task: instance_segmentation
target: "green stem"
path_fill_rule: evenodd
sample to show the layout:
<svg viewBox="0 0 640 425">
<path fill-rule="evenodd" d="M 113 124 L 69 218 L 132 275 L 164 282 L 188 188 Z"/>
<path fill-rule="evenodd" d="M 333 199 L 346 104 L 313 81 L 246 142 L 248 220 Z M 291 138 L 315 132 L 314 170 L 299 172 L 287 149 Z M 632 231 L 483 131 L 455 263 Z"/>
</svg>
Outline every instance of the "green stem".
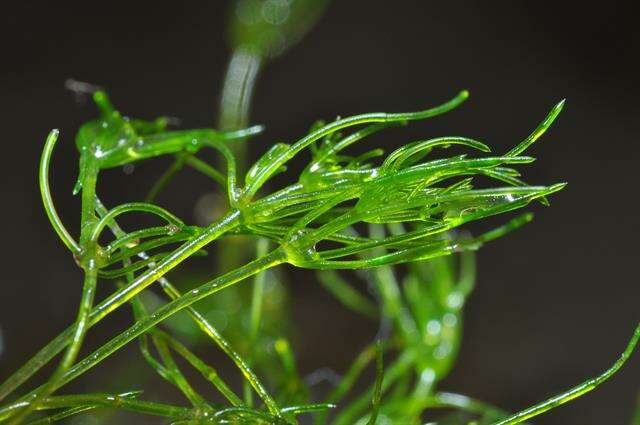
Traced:
<svg viewBox="0 0 640 425">
<path fill-rule="evenodd" d="M 226 177 L 221 173 L 213 167 L 204 161 L 192 155 L 185 156 L 185 163 L 197 171 L 212 179 L 217 183 L 223 188 L 225 187 L 226 183 Z"/>
<path fill-rule="evenodd" d="M 131 249 L 140 245 L 140 240 L 143 239 L 158 236 L 163 236 L 170 235 L 175 230 L 174 226 L 168 225 L 166 226 L 160 226 L 143 229 L 127 233 L 121 232 L 114 241 L 110 243 L 105 247 L 105 251 L 109 254 L 109 259 L 113 261 L 113 253 L 120 248 L 124 251 L 128 248 Z"/>
<path fill-rule="evenodd" d="M 167 343 L 190 364 L 207 380 L 234 406 L 243 406 L 243 402 L 221 378 L 215 369 L 204 362 L 186 347 L 171 336 L 162 332 L 158 332 L 159 336 L 166 339 Z"/>
<path fill-rule="evenodd" d="M 223 131 L 235 130 L 245 127 L 248 123 L 252 98 L 256 80 L 262 65 L 262 58 L 258 53 L 249 49 L 236 49 L 233 53 L 226 72 L 220 103 L 218 126 Z M 233 151 L 236 156 L 240 170 L 246 170 L 246 144 L 241 142 L 233 144 Z"/>
<path fill-rule="evenodd" d="M 151 284 L 196 252 L 223 234 L 238 227 L 240 214 L 237 210 L 233 210 L 206 228 L 200 235 L 179 247 L 158 263 L 155 267 L 140 275 L 130 284 L 110 296 L 93 309 L 89 316 L 89 327 L 94 325 L 135 296 Z M 71 341 L 76 330 L 75 325 L 64 331 L 5 381 L 0 387 L 0 400 L 5 397 L 27 380 L 61 351 Z"/>
<path fill-rule="evenodd" d="M 202 374 L 204 378 L 211 382 L 234 406 L 241 406 L 242 402 L 238 397 L 219 376 L 216 370 L 206 364 L 179 342 L 169 335 L 155 328 L 151 330 L 154 343 L 160 352 L 159 346 L 163 345 L 165 349 L 167 344 Z M 141 341 L 141 348 L 145 357 L 158 372 L 163 377 L 169 378 L 165 368 L 156 361 L 151 355 L 148 350 L 145 335 L 143 335 Z M 138 316 L 147 316 L 147 311 L 139 297 L 135 297 L 131 301 L 134 312 L 138 311 Z M 108 225 L 115 236 L 121 239 L 125 238 L 126 234 L 114 219 Z M 174 288 L 167 279 L 162 276 L 159 280 L 165 291 Z M 136 254 L 143 260 L 147 259 L 148 255 L 143 251 Z M 103 217 L 107 214 L 106 209 L 101 207 L 99 214 Z M 129 281 L 133 280 L 133 275 L 129 274 L 128 279 Z M 125 259 L 125 267 L 131 260 Z M 180 370 L 176 369 L 181 376 Z"/>
<path fill-rule="evenodd" d="M 226 339 L 192 306 L 187 306 L 188 313 L 202 331 L 206 334 L 227 354 L 240 370 L 245 378 L 251 385 L 263 401 L 271 413 L 277 416 L 280 416 L 280 410 L 275 401 L 270 395 L 257 376 L 237 352 L 235 352 Z M 162 283 L 163 291 L 173 300 L 179 300 L 183 295 L 167 281 L 165 279 Z M 257 261 L 265 256 L 260 256 Z"/>
<path fill-rule="evenodd" d="M 27 425 L 35 425 L 56 424 L 61 422 L 62 420 L 75 415 L 93 410 L 101 406 L 95 405 L 84 405 L 86 406 L 71 407 L 73 408 L 66 409 L 60 412 L 29 423 Z"/>
<path fill-rule="evenodd" d="M 371 362 L 375 358 L 376 350 L 376 345 L 370 344 L 362 350 L 339 383 L 332 391 L 326 399 L 326 403 L 336 404 L 342 400 L 355 384 L 358 379 L 364 370 Z M 320 425 L 325 423 L 329 412 L 322 412 L 317 415 L 314 421 L 314 425 Z"/>
<path fill-rule="evenodd" d="M 249 121 L 250 110 L 256 81 L 262 67 L 262 59 L 258 52 L 240 48 L 234 50 L 228 64 L 224 79 L 223 87 L 220 99 L 218 117 L 218 128 L 224 131 L 236 130 L 245 127 Z M 239 266 L 246 260 L 242 253 L 246 241 L 240 240 L 224 241 L 217 260 L 217 270 L 221 272 L 227 271 Z M 247 144 L 241 140 L 235 143 L 228 144 L 236 159 L 238 171 L 243 172 L 247 171 Z M 211 167 L 195 158 L 188 164 L 218 182 L 218 173 Z M 233 198 L 229 201 L 233 204 L 237 198 Z"/>
<path fill-rule="evenodd" d="M 380 390 L 383 395 L 389 388 L 393 384 L 406 373 L 413 365 L 417 357 L 417 353 L 412 350 L 405 350 L 399 354 L 398 358 L 392 363 L 385 374 Z M 356 423 L 359 417 L 371 401 L 374 391 L 373 386 L 353 402 L 338 415 L 333 423 L 336 425 L 347 425 Z"/>
<path fill-rule="evenodd" d="M 145 202 L 150 203 L 154 201 L 158 195 L 167 185 L 174 176 L 176 174 L 181 170 L 185 161 L 185 156 L 190 155 L 187 153 L 176 154 L 174 161 L 162 175 L 154 184 L 145 198 Z"/>
<path fill-rule="evenodd" d="M 491 417 L 497 417 L 504 416 L 505 412 L 495 407 L 463 395 L 447 392 L 439 392 L 427 398 L 429 401 L 425 404 L 430 407 L 447 408 L 455 408 L 482 415 L 484 419 Z"/>
<path fill-rule="evenodd" d="M 399 332 L 405 340 L 415 342 L 419 335 L 415 321 L 408 312 L 403 301 L 399 283 L 396 278 L 393 267 L 388 266 L 385 266 L 372 269 L 372 275 L 377 286 L 382 302 L 382 307 L 384 314 L 394 321 Z M 381 239 L 385 237 L 385 230 L 383 226 L 373 224 L 369 226 L 371 239 Z M 381 255 L 387 252 L 382 248 L 378 248 L 374 250 L 374 255 Z"/>
<path fill-rule="evenodd" d="M 261 319 L 263 303 L 263 298 L 266 275 L 265 271 L 255 275 L 251 301 L 251 306 L 249 338 L 249 346 L 254 346 L 257 340 Z M 256 244 L 256 258 L 260 258 L 268 252 L 269 243 L 268 239 L 260 238 Z M 245 380 L 243 383 L 243 391 L 246 404 L 250 407 L 254 404 L 250 390 L 250 383 Z M 251 355 L 246 361 L 251 365 L 253 359 Z"/>
<path fill-rule="evenodd" d="M 600 375 L 590 379 L 566 391 L 500 421 L 494 423 L 494 425 L 511 425 L 520 423 L 528 419 L 541 414 L 547 411 L 581 396 L 586 393 L 591 391 L 615 374 L 624 364 L 628 359 L 632 353 L 640 339 L 640 323 L 636 328 L 633 335 L 626 348 L 617 361 L 608 369 Z"/>
<path fill-rule="evenodd" d="M 180 228 L 184 226 L 184 222 L 166 210 L 153 204 L 134 202 L 120 205 L 112 209 L 96 224 L 91 233 L 91 240 L 97 242 L 101 232 L 108 224 L 119 215 L 131 212 L 146 212 L 157 216 L 165 220 L 170 224 Z"/>
<path fill-rule="evenodd" d="M 79 259 L 85 273 L 83 288 L 75 326 L 68 348 L 53 374 L 46 383 L 30 395 L 28 405 L 16 412 L 11 424 L 19 424 L 27 417 L 29 413 L 38 407 L 39 402 L 54 392 L 57 388 L 59 382 L 75 361 L 82 346 L 83 341 L 89 326 L 90 313 L 92 309 L 96 290 L 98 270 L 97 257 L 97 245 L 89 238 L 96 223 L 95 208 L 95 189 L 99 170 L 98 165 L 95 161 L 90 161 L 83 175 L 82 190 L 81 230 L 80 244 L 82 248 Z"/>
<path fill-rule="evenodd" d="M 114 407 L 121 408 L 135 412 L 179 419 L 186 417 L 191 413 L 190 409 L 158 403 L 141 401 L 133 399 L 125 395 L 101 394 L 87 394 L 81 395 L 53 396 L 44 398 L 37 408 L 38 410 L 67 408 L 82 405 L 97 405 L 107 407 Z M 19 409 L 29 403 L 21 402 L 17 402 L 0 410 L 0 419 L 9 415 L 12 410 Z"/>
<path fill-rule="evenodd" d="M 340 302 L 346 307 L 363 315 L 369 318 L 374 319 L 378 318 L 379 314 L 376 305 L 354 288 L 334 270 L 325 270 L 317 273 L 318 278 L 322 286 L 328 291 Z"/>
<path fill-rule="evenodd" d="M 42 155 L 39 170 L 39 177 L 40 191 L 44 207 L 48 217 L 54 229 L 63 242 L 72 253 L 77 256 L 81 251 L 80 246 L 72 237 L 64 226 L 55 208 L 50 191 L 49 176 L 49 167 L 52 153 L 58 138 L 59 130 L 52 130 L 48 135 Z"/>
<path fill-rule="evenodd" d="M 172 381 L 192 404 L 195 407 L 207 405 L 207 401 L 193 388 L 181 371 L 175 361 L 168 346 L 165 341 L 158 338 L 152 334 L 152 338 L 162 361 L 168 371 L 171 375 Z"/>
<path fill-rule="evenodd" d="M 371 403 L 371 410 L 368 422 L 368 425 L 375 425 L 378 417 L 382 393 L 382 383 L 384 374 L 383 367 L 382 345 L 379 341 L 376 345 L 376 378 L 373 395 Z"/>
<path fill-rule="evenodd" d="M 87 270 L 79 309 L 73 334 L 68 348 L 63 358 L 52 375 L 46 383 L 28 397 L 29 403 L 23 408 L 16 410 L 15 417 L 10 424 L 19 424 L 30 413 L 39 406 L 39 403 L 56 390 L 59 382 L 75 361 L 77 357 L 88 328 L 88 314 L 91 310 L 92 303 L 94 298 L 97 279 L 97 269 L 94 267 Z"/>
<path fill-rule="evenodd" d="M 207 405 L 207 403 L 201 395 L 196 392 L 182 373 L 172 356 L 166 341 L 159 336 L 160 331 L 155 328 L 150 330 L 149 334 L 163 364 L 160 364 L 151 354 L 148 348 L 148 334 L 140 336 L 140 347 L 144 357 L 159 374 L 168 381 L 176 386 L 195 407 Z M 147 311 L 140 297 L 134 297 L 130 303 L 133 310 L 135 321 L 140 320 L 148 315 Z M 133 276 L 131 273 L 127 275 L 127 279 L 131 281 Z M 128 258 L 125 263 L 129 262 Z"/>
<path fill-rule="evenodd" d="M 93 353 L 82 360 L 66 372 L 56 385 L 56 389 L 78 377 L 99 363 L 132 340 L 142 335 L 150 329 L 167 318 L 196 302 L 259 272 L 283 263 L 286 259 L 285 253 L 281 249 L 276 249 L 267 255 L 248 264 L 202 285 L 160 308 L 155 312 L 137 322 L 127 330 L 115 337 Z M 29 395 L 19 400 L 28 402 Z"/>
</svg>

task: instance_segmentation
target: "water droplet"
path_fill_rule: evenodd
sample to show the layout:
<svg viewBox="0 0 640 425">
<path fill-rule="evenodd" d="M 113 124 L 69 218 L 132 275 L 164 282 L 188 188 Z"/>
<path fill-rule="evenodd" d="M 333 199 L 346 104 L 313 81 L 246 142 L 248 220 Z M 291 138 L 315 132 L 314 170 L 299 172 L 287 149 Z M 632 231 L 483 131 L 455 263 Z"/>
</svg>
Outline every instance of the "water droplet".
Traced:
<svg viewBox="0 0 640 425">
<path fill-rule="evenodd" d="M 168 235 L 173 235 L 179 232 L 180 231 L 180 227 L 174 224 L 171 224 L 167 226 Z"/>
<path fill-rule="evenodd" d="M 459 309 L 463 304 L 464 300 L 464 298 L 460 292 L 451 292 L 453 293 L 449 294 L 446 301 L 449 308 L 455 309 Z"/>
<path fill-rule="evenodd" d="M 426 368 L 428 369 L 423 370 L 420 376 L 420 381 L 424 383 L 430 384 L 434 381 L 436 376 L 435 372 L 430 368 Z"/>
<path fill-rule="evenodd" d="M 311 232 L 307 229 L 301 229 L 291 234 L 288 242 L 284 246 L 288 256 L 293 264 L 299 263 L 303 263 L 317 260 L 319 257 L 314 244 L 309 246 L 310 242 L 304 239 Z"/>
<path fill-rule="evenodd" d="M 458 320 L 455 314 L 450 313 L 446 313 L 443 317 L 443 324 L 448 327 L 452 327 L 456 325 Z"/>
<path fill-rule="evenodd" d="M 433 354 L 436 359 L 443 359 L 448 356 L 451 350 L 449 345 L 444 343 L 440 345 L 434 350 L 434 354 Z"/>
<path fill-rule="evenodd" d="M 433 335 L 438 335 L 440 332 L 442 327 L 440 322 L 436 320 L 431 320 L 427 323 L 426 328 L 426 330 L 428 334 Z"/>
<path fill-rule="evenodd" d="M 289 16 L 290 11 L 289 6 L 285 0 L 268 0 L 263 3 L 261 13 L 264 20 L 269 23 L 273 25 L 280 25 L 286 21 Z"/>
</svg>

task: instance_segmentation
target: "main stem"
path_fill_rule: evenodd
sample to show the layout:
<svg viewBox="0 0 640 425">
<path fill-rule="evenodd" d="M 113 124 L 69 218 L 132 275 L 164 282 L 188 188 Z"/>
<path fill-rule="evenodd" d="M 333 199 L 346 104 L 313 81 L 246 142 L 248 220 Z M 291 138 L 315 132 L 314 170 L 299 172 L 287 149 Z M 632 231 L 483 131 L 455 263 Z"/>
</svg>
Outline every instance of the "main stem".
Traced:
<svg viewBox="0 0 640 425">
<path fill-rule="evenodd" d="M 262 67 L 263 61 L 257 51 L 245 48 L 239 48 L 234 50 L 229 61 L 220 98 L 217 127 L 223 131 L 234 131 L 246 127 L 249 122 L 250 110 L 256 81 Z M 217 271 L 226 272 L 242 265 L 249 258 L 242 255 L 247 251 L 247 241 L 241 238 L 230 238 L 223 242 L 223 247 L 220 251 L 217 258 Z M 245 140 L 237 140 L 227 145 L 236 158 L 236 166 L 240 173 L 247 171 L 247 145 Z"/>
<path fill-rule="evenodd" d="M 58 386 L 60 380 L 73 364 L 77 358 L 89 326 L 89 319 L 95 296 L 98 269 L 97 258 L 97 244 L 91 241 L 90 235 L 97 220 L 95 213 L 96 184 L 99 171 L 99 164 L 95 161 L 89 161 L 84 174 L 83 182 L 81 218 L 81 230 L 80 245 L 81 249 L 79 261 L 84 270 L 85 274 L 81 298 L 74 329 L 69 346 L 58 366 L 46 384 L 42 386 L 40 390 L 32 393 L 29 405 L 18 411 L 11 424 L 19 424 L 32 411 L 37 408 L 39 403 L 45 398 L 52 394 Z"/>
<path fill-rule="evenodd" d="M 249 120 L 250 109 L 255 83 L 262 64 L 262 59 L 257 52 L 243 48 L 234 50 L 226 71 L 222 93 L 220 99 L 220 104 L 218 124 L 218 128 L 223 131 L 231 131 L 240 129 L 245 127 Z M 246 144 L 241 141 L 232 144 L 232 149 L 235 154 L 239 170 L 245 170 L 246 164 Z"/>
</svg>

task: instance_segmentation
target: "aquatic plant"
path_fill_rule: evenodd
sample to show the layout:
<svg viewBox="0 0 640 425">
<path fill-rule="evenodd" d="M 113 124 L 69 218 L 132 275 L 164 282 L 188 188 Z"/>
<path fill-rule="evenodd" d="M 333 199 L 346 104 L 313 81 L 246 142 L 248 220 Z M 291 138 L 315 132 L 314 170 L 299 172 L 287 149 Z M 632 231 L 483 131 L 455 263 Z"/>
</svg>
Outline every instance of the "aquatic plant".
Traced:
<svg viewBox="0 0 640 425">
<path fill-rule="evenodd" d="M 493 154 L 487 144 L 469 137 L 447 136 L 410 142 L 387 154 L 377 147 L 358 154 L 348 154 L 355 144 L 363 144 L 369 136 L 416 121 L 434 118 L 459 106 L 468 96 L 466 90 L 442 105 L 416 112 L 362 114 L 315 124 L 308 133 L 291 143 L 274 143 L 255 163 L 246 167 L 246 148 L 262 131 L 262 126 L 247 126 L 251 92 L 259 65 L 284 51 L 308 30 L 325 5 L 317 2 L 313 14 L 297 14 L 313 2 L 299 1 L 290 14 L 292 21 L 239 20 L 231 26 L 234 50 L 229 73 L 243 84 L 226 83 L 219 130 L 208 128 L 185 130 L 171 128 L 167 118 L 146 121 L 122 116 L 102 89 L 92 92 L 99 116 L 81 127 L 76 136 L 79 159 L 78 179 L 73 191 L 81 197 L 81 210 L 78 237 L 64 225 L 55 207 L 49 181 L 51 160 L 60 133 L 53 129 L 46 139 L 39 168 L 40 192 L 50 224 L 84 274 L 82 294 L 75 321 L 0 385 L 0 401 L 13 397 L 0 407 L 0 423 L 52 423 L 103 407 L 168 418 L 173 423 L 210 423 L 295 424 L 299 415 L 314 415 L 314 424 L 415 423 L 443 408 L 454 412 L 439 418 L 440 423 L 517 424 L 591 391 L 617 371 L 629 357 L 640 336 L 639 326 L 619 360 L 602 374 L 514 415 L 463 395 L 438 391 L 438 384 L 454 366 L 461 335 L 463 307 L 475 284 L 474 250 L 530 222 L 533 214 L 510 215 L 536 201 L 544 205 L 566 184 L 528 185 L 516 168 L 535 161 L 524 153 L 546 132 L 563 108 L 562 100 L 530 134 L 506 153 Z M 364 348 L 328 394 L 319 394 L 298 371 L 293 349 L 285 333 L 261 340 L 268 314 L 265 308 L 265 290 L 273 269 L 282 265 L 315 270 L 320 283 L 346 307 L 382 324 L 378 339 Z M 185 406 L 143 399 L 139 388 L 118 393 L 58 394 L 61 389 L 134 340 L 139 344 L 141 360 L 184 396 Z M 188 223 L 153 201 L 183 167 L 193 168 L 208 178 L 226 200 L 227 210 L 204 227 Z M 171 155 L 176 161 L 158 181 L 151 183 L 147 199 L 111 206 L 103 204 L 96 188 L 100 177 L 108 170 Z M 184 261 L 236 236 L 244 237 L 244 249 L 257 252 L 254 258 L 186 290 L 166 278 L 167 272 L 185 267 Z M 201 336 L 228 356 L 243 377 L 242 393 L 219 375 L 217 370 L 164 325 L 180 312 L 186 312 Z M 244 301 L 249 326 L 230 335 L 224 335 L 194 303 L 215 298 L 240 285 L 250 285 L 254 285 Z M 81 358 L 86 333 L 112 313 L 127 306 L 132 310 L 132 325 Z M 226 402 L 212 403 L 210 394 L 198 391 L 178 365 L 189 364 Z M 17 397 L 14 392 L 61 354 L 56 368 L 44 383 Z M 121 217 L 133 214 L 149 216 L 159 224 L 125 230 Z M 308 161 L 302 172 L 277 186 L 272 177 L 286 173 L 290 162 Z M 474 223 L 508 215 L 502 225 L 478 233 L 469 227 Z M 242 13 L 250 15 L 263 1 L 238 2 Z M 362 390 L 362 375 L 370 366 L 376 370 L 375 380 Z M 97 285 L 112 286 L 112 294 L 99 301 L 95 300 Z M 469 153 L 442 157 L 434 153 L 447 148 L 466 149 Z M 264 354 L 266 344 L 273 348 L 271 354 Z M 151 291 L 158 286 L 162 297 Z"/>
</svg>

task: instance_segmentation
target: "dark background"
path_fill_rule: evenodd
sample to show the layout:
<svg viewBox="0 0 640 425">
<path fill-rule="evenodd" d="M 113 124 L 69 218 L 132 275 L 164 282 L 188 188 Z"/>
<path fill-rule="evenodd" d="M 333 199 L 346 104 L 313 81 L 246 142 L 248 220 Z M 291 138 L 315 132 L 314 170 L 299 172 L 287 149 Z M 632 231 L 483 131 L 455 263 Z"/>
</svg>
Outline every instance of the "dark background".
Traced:
<svg viewBox="0 0 640 425">
<path fill-rule="evenodd" d="M 384 142 L 394 147 L 413 138 L 458 133 L 485 141 L 501 153 L 523 138 L 559 99 L 567 97 L 567 106 L 554 127 L 531 152 L 540 159 L 526 171 L 531 183 L 569 182 L 569 186 L 553 198 L 552 208 L 537 208 L 537 219 L 525 228 L 482 249 L 479 254 L 479 284 L 467 308 L 465 335 L 459 362 L 442 387 L 486 400 L 509 410 L 517 410 L 600 372 L 615 360 L 631 333 L 638 316 L 638 154 L 640 150 L 638 32 L 630 2 L 582 3 L 505 1 L 334 1 L 316 29 L 301 44 L 266 68 L 257 86 L 252 122 L 267 124 L 267 134 L 255 142 L 254 156 L 274 140 L 289 141 L 304 133 L 315 119 L 372 111 L 412 110 L 439 103 L 465 87 L 473 97 L 459 111 L 390 136 Z M 60 128 L 62 136 L 54 157 L 52 184 L 65 223 L 76 223 L 79 204 L 70 194 L 76 170 L 73 136 L 79 124 L 93 115 L 92 106 L 78 104 L 62 84 L 70 77 L 107 87 L 116 105 L 131 116 L 171 115 L 182 118 L 185 127 L 213 125 L 228 51 L 223 32 L 227 2 L 25 2 L 3 6 L 1 18 L 0 89 L 2 264 L 0 326 L 4 350 L 0 355 L 0 375 L 2 379 L 73 320 L 80 287 L 80 274 L 51 230 L 39 201 L 36 169 L 45 136 L 51 128 Z M 293 285 L 293 314 L 302 332 L 295 344 L 304 373 L 326 365 L 342 370 L 356 352 L 375 332 L 375 328 L 345 312 L 304 273 Z M 596 391 L 535 421 L 540 424 L 628 424 L 639 388 L 640 357 L 636 354 L 620 374 Z M 110 203 L 121 202 L 145 192 L 145 175 L 156 175 L 160 169 L 146 166 L 135 180 L 116 171 L 109 177 L 116 186 L 99 188 Z M 195 193 L 175 187 L 173 198 L 164 198 L 180 216 L 190 220 Z M 91 388 L 99 391 L 106 377 L 92 377 Z M 113 322 L 121 329 L 128 319 Z"/>
</svg>

